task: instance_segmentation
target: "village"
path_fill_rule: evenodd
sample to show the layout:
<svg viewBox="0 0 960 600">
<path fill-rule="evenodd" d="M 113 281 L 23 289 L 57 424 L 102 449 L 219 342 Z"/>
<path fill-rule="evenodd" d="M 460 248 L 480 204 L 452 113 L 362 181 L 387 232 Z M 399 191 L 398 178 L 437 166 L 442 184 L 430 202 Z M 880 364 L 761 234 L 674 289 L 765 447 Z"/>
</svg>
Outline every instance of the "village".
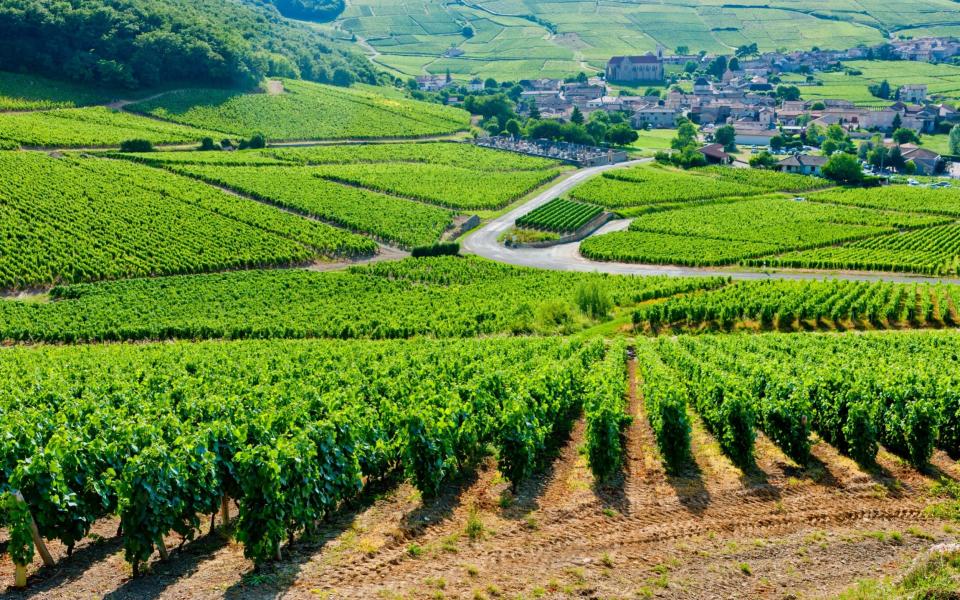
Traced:
<svg viewBox="0 0 960 600">
<path fill-rule="evenodd" d="M 717 128 L 733 127 L 733 145 L 756 152 L 768 151 L 778 157 L 778 170 L 817 175 L 827 159 L 817 148 L 789 140 L 797 138 L 812 125 L 823 130 L 838 125 L 851 143 L 866 142 L 881 134 L 885 144 L 896 146 L 904 164 L 909 162 L 915 175 L 951 174 L 951 156 L 913 143 L 896 143 L 888 137 L 900 128 L 919 134 L 946 133 L 960 122 L 960 113 L 955 106 L 935 94 L 930 94 L 927 83 L 904 84 L 868 105 L 845 98 L 801 99 L 805 86 L 792 83 L 798 74 L 814 80 L 814 74 L 842 69 L 845 61 L 878 59 L 937 63 L 950 61 L 960 56 L 960 42 L 950 37 L 895 40 L 877 47 L 858 47 L 845 50 L 819 50 L 757 53 L 748 48 L 729 59 L 710 54 L 668 54 L 661 45 L 654 54 L 610 57 L 604 73 L 572 80 L 550 79 L 521 80 L 517 107 L 519 115 L 567 121 L 577 113 L 588 116 L 598 111 L 629 115 L 629 123 L 635 130 L 675 129 L 679 120 L 686 119 L 699 127 L 702 151 L 709 163 L 731 163 L 737 158 L 724 151 L 725 144 L 712 144 Z M 457 87 L 448 75 L 417 77 L 418 89 L 434 92 Z M 460 89 L 470 93 L 482 92 L 487 83 L 476 77 Z M 689 76 L 677 86 L 677 68 Z M 447 98 L 450 104 L 462 104 L 462 99 L 453 94 Z M 502 140 L 495 143 L 502 147 L 511 143 Z M 592 154 L 604 155 L 598 147 Z"/>
</svg>

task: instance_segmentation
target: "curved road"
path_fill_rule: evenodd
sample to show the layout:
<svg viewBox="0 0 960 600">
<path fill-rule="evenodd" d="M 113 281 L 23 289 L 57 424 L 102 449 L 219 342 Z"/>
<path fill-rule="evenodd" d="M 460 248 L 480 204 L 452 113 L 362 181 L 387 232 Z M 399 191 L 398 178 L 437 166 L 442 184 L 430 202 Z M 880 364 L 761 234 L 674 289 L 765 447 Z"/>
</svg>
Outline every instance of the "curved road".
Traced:
<svg viewBox="0 0 960 600">
<path fill-rule="evenodd" d="M 488 222 L 460 242 L 465 252 L 513 265 L 568 271 L 599 272 L 614 274 L 688 276 L 728 276 L 734 279 L 751 280 L 776 279 L 813 280 L 826 278 L 859 281 L 887 281 L 905 283 L 947 283 L 960 284 L 960 279 L 938 278 L 897 274 L 787 270 L 750 271 L 733 268 L 702 268 L 675 266 L 592 261 L 579 254 L 579 242 L 562 244 L 546 248 L 509 248 L 498 242 L 498 236 L 511 227 L 518 218 L 568 191 L 584 181 L 605 171 L 649 162 L 653 159 L 642 159 L 619 164 L 584 168 L 546 189 L 528 202 Z M 609 222 L 596 231 L 594 235 L 625 229 L 631 220 L 623 219 Z"/>
</svg>

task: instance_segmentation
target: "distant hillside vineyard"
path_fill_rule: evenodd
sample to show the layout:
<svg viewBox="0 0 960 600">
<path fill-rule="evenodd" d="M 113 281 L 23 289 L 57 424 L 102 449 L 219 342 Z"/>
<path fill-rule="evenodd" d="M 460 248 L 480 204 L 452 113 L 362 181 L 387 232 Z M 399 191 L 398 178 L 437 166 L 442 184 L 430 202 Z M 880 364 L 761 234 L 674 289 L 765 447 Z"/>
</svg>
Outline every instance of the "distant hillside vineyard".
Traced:
<svg viewBox="0 0 960 600">
<path fill-rule="evenodd" d="M 327 3 L 281 0 L 273 2 L 222 0 L 73 0 L 57 2 L 46 0 L 0 0 L 0 70 L 36 73 L 87 83 L 130 88 L 168 85 L 175 82 L 198 82 L 242 86 L 257 83 L 267 76 L 281 76 L 344 85 L 357 81 L 374 82 L 376 75 L 370 63 L 360 55 L 337 47 L 332 40 L 303 24 L 285 20 L 277 10 L 322 9 Z"/>
</svg>

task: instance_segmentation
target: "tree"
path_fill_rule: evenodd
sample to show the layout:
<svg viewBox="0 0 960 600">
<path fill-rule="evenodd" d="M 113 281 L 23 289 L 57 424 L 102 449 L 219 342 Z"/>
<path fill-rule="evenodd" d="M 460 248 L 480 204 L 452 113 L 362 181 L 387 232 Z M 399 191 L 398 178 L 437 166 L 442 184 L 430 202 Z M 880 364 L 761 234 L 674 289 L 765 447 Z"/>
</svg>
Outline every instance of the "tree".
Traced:
<svg viewBox="0 0 960 600">
<path fill-rule="evenodd" d="M 466 25 L 462 27 L 461 33 L 463 37 L 469 39 L 475 36 L 475 31 L 471 25 Z"/>
<path fill-rule="evenodd" d="M 497 81 L 493 78 L 487 78 L 484 82 L 484 88 L 487 89 L 494 89 L 498 87 Z"/>
<path fill-rule="evenodd" d="M 819 145 L 823 135 L 820 127 L 813 123 L 810 123 L 807 127 L 804 133 L 805 140 L 808 145 Z"/>
<path fill-rule="evenodd" d="M 676 54 L 681 55 L 685 55 L 689 54 L 689 47 L 685 45 L 681 45 L 676 47 Z"/>
<path fill-rule="evenodd" d="M 570 121 L 578 125 L 582 125 L 585 121 L 584 116 L 579 107 L 575 106 L 571 114 Z"/>
<path fill-rule="evenodd" d="M 355 83 L 356 78 L 353 72 L 348 69 L 342 67 L 338 67 L 334 70 L 331 81 L 335 85 L 343 87 L 348 87 Z"/>
<path fill-rule="evenodd" d="M 815 101 L 811 106 L 811 110 L 820 111 L 824 110 L 826 107 L 823 101 Z"/>
<path fill-rule="evenodd" d="M 707 69 L 707 73 L 718 79 L 721 78 L 727 69 L 728 63 L 727 57 L 722 55 L 716 57 L 709 65 Z"/>
<path fill-rule="evenodd" d="M 884 99 L 890 99 L 891 95 L 891 90 L 889 82 L 887 80 L 883 80 L 880 84 L 876 84 L 868 86 L 868 90 L 873 96 Z"/>
<path fill-rule="evenodd" d="M 149 140 L 141 139 L 132 139 L 121 142 L 120 149 L 121 152 L 150 152 L 154 151 L 153 145 Z"/>
<path fill-rule="evenodd" d="M 919 138 L 916 133 L 912 130 L 904 128 L 897 128 L 892 135 L 892 139 L 898 144 L 917 143 L 919 142 Z"/>
<path fill-rule="evenodd" d="M 954 125 L 949 134 L 949 150 L 951 154 L 955 156 L 960 155 L 960 125 Z"/>
<path fill-rule="evenodd" d="M 532 99 L 530 102 L 529 115 L 530 120 L 539 120 L 541 117 L 540 111 Z"/>
<path fill-rule="evenodd" d="M 201 139 L 200 151 L 212 151 L 217 149 L 214 140 L 210 137 L 205 137 Z"/>
<path fill-rule="evenodd" d="M 723 144 L 725 151 L 732 152 L 736 150 L 735 142 L 736 132 L 733 126 L 729 125 L 725 125 L 716 129 L 714 133 L 714 141 L 717 143 Z"/>
<path fill-rule="evenodd" d="M 521 129 L 519 121 L 515 119 L 509 119 L 504 128 L 505 132 L 514 137 L 520 137 Z"/>
<path fill-rule="evenodd" d="M 837 153 L 830 157 L 822 170 L 824 176 L 829 179 L 843 185 L 857 185 L 863 181 L 863 172 L 858 160 L 855 156 L 845 153 Z"/>
<path fill-rule="evenodd" d="M 690 74 L 694 73 L 698 69 L 698 64 L 693 61 L 687 61 L 684 66 L 684 72 Z"/>
<path fill-rule="evenodd" d="M 493 135 L 497 135 L 502 131 L 501 125 L 499 120 L 497 116 L 493 116 L 483 122 L 483 127 Z"/>
<path fill-rule="evenodd" d="M 763 149 L 759 154 L 752 156 L 749 160 L 750 167 L 761 169 L 774 169 L 779 161 L 769 152 Z"/>
<path fill-rule="evenodd" d="M 588 81 L 588 77 L 586 73 L 582 71 L 577 74 L 575 80 L 577 83 L 586 84 Z"/>
<path fill-rule="evenodd" d="M 824 155 L 831 156 L 838 151 L 839 145 L 837 141 L 832 139 L 827 138 L 821 145 L 821 149 Z"/>
<path fill-rule="evenodd" d="M 894 132 L 902 127 L 902 120 L 901 116 L 898 112 L 894 118 L 892 122 L 891 128 Z"/>
<path fill-rule="evenodd" d="M 695 144 L 697 139 L 697 131 L 695 125 L 688 120 L 684 119 L 678 120 L 679 124 L 676 137 L 671 142 L 671 149 L 680 150 L 692 144 Z"/>
<path fill-rule="evenodd" d="M 263 133 L 255 133 L 251 137 L 247 143 L 247 147 L 253 149 L 261 149 L 266 147 L 266 139 Z"/>
<path fill-rule="evenodd" d="M 776 97 L 784 101 L 796 101 L 800 99 L 801 95 L 800 89 L 796 86 L 788 85 L 778 85 L 776 89 Z"/>
<path fill-rule="evenodd" d="M 784 147 L 785 141 L 782 135 L 775 135 L 770 140 L 770 147 L 774 152 L 779 153 L 782 149 Z"/>
<path fill-rule="evenodd" d="M 734 57 L 729 60 L 728 65 L 728 71 L 740 71 L 740 63 L 738 57 Z"/>
<path fill-rule="evenodd" d="M 596 140 L 602 140 L 606 138 L 609 125 L 605 122 L 603 120 L 597 119 L 591 116 L 591 120 L 586 126 L 587 133 Z M 593 115 L 602 114 L 607 114 L 601 111 L 597 111 Z"/>
<path fill-rule="evenodd" d="M 609 128 L 606 133 L 606 140 L 613 145 L 624 146 L 635 142 L 639 137 L 637 132 L 631 126 L 624 124 L 616 124 Z"/>
</svg>

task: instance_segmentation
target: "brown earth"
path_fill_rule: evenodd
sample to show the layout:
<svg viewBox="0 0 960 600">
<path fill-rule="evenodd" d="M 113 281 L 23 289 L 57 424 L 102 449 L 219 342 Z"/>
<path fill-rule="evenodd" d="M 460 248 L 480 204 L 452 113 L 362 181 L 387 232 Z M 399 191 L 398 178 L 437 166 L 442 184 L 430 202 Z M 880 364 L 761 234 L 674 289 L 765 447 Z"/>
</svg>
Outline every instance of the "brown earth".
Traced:
<svg viewBox="0 0 960 600">
<path fill-rule="evenodd" d="M 813 598 L 828 597 L 866 577 L 896 576 L 914 556 L 934 543 L 958 538 L 950 524 L 925 516 L 923 509 L 932 502 L 928 486 L 941 477 L 958 478 L 960 471 L 952 460 L 938 452 L 928 473 L 920 473 L 882 450 L 875 470 L 865 471 L 821 441 L 813 445 L 814 460 L 802 469 L 761 436 L 757 442 L 757 467 L 746 474 L 728 461 L 697 419 L 692 442 L 697 467 L 679 478 L 664 473 L 640 399 L 631 385 L 631 401 L 637 418 L 628 430 L 625 471 L 616 483 L 596 488 L 581 451 L 584 432 L 580 421 L 550 471 L 523 485 L 514 497 L 491 461 L 440 498 L 425 504 L 408 483 L 371 492 L 328 524 L 320 538 L 284 547 L 284 560 L 255 574 L 241 547 L 216 533 L 175 549 L 180 540 L 169 538 L 170 560 L 153 562 L 149 574 L 132 581 L 113 520 L 96 524 L 94 538 L 80 545 L 69 559 L 57 544 L 50 544 L 59 566 L 50 570 L 32 566 L 28 592 L 7 591 L 12 598 L 326 598 L 330 599 L 457 598 Z M 10 557 L 0 558 L 0 579 L 12 582 Z"/>
</svg>

